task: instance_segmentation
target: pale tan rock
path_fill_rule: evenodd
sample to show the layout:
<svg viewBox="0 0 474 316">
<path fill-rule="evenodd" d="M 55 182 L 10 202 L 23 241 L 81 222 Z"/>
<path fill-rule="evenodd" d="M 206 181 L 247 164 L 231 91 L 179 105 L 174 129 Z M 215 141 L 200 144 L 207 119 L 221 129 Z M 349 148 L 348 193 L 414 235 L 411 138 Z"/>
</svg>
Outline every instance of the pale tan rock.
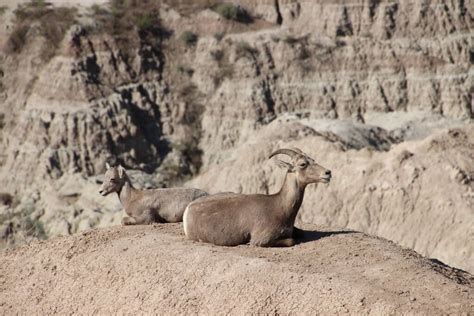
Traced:
<svg viewBox="0 0 474 316">
<path fill-rule="evenodd" d="M 473 280 L 472 275 L 423 258 L 411 250 L 402 248 L 384 239 L 371 237 L 360 233 L 326 229 L 320 226 L 305 226 L 306 233 L 297 246 L 289 248 L 229 247 L 216 247 L 208 244 L 191 242 L 184 237 L 180 223 L 158 226 L 115 227 L 84 232 L 73 236 L 53 238 L 45 242 L 34 242 L 0 253 L 0 279 L 2 283 L 2 294 L 0 298 L 0 314 L 30 314 L 40 310 L 45 313 L 152 314 L 287 314 L 462 314 L 472 312 Z"/>
</svg>

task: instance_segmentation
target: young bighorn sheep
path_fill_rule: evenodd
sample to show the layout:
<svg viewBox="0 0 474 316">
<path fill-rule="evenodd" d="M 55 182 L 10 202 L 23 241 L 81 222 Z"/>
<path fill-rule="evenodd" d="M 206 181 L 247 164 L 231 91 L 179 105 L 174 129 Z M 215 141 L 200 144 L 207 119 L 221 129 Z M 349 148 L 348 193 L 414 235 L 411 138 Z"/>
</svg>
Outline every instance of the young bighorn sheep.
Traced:
<svg viewBox="0 0 474 316">
<path fill-rule="evenodd" d="M 105 196 L 113 192 L 116 192 L 127 216 L 122 219 L 122 225 L 130 225 L 160 223 L 168 222 L 169 223 L 182 221 L 184 210 L 189 203 L 208 194 L 202 190 L 190 188 L 177 188 L 144 190 L 138 190 L 134 188 L 130 180 L 122 166 L 112 167 L 106 164 L 107 170 L 105 174 L 104 181 L 99 191 L 101 195 Z"/>
<path fill-rule="evenodd" d="M 311 183 L 323 182 L 328 183 L 331 178 L 331 171 L 317 164 L 314 160 L 298 149 L 280 149 L 272 153 L 269 158 L 279 154 L 284 154 L 291 157 L 291 163 L 278 160 L 279 165 L 287 170 L 286 178 L 279 192 L 273 195 L 253 194 L 248 195 L 232 193 L 208 196 L 193 202 L 189 204 L 185 211 L 183 219 L 185 234 L 189 239 L 212 243 L 217 245 L 232 246 L 249 242 L 253 245 L 265 247 L 278 246 L 291 246 L 295 243 L 292 237 L 295 219 L 302 202 L 306 186 Z"/>
</svg>

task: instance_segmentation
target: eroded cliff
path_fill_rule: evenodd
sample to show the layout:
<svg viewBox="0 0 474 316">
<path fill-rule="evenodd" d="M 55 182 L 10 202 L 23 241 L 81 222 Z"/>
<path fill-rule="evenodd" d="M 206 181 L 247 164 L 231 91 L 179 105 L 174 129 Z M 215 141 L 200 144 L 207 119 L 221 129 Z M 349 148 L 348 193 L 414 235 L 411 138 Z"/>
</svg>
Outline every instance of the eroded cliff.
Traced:
<svg viewBox="0 0 474 316">
<path fill-rule="evenodd" d="M 40 18 L 25 29 L 22 49 L 12 52 L 6 39 L 1 43 L 0 108 L 3 119 L 1 180 L 3 191 L 12 195 L 15 201 L 2 207 L 2 236 L 10 238 L 23 229 L 42 235 L 68 234 L 85 229 L 119 223 L 120 207 L 115 197 L 101 198 L 96 192 L 105 161 L 123 163 L 127 168 L 143 171 L 135 173 L 140 186 L 166 186 L 196 178 L 186 185 L 201 186 L 211 191 L 270 192 L 277 187 L 277 170 L 263 161 L 271 149 L 296 144 L 334 172 L 334 182 L 329 186 L 307 191 L 300 220 L 316 223 L 349 227 L 384 236 L 418 251 L 471 271 L 474 251 L 469 241 L 474 235 L 472 221 L 473 187 L 472 93 L 473 81 L 473 6 L 467 1 L 354 1 L 350 3 L 329 1 L 240 1 L 245 19 L 228 15 L 211 1 L 147 3 L 137 6 L 119 20 L 105 7 L 77 7 L 72 25 L 56 45 L 52 45 Z M 18 36 L 13 4 L 8 3 L 3 34 Z"/>
</svg>

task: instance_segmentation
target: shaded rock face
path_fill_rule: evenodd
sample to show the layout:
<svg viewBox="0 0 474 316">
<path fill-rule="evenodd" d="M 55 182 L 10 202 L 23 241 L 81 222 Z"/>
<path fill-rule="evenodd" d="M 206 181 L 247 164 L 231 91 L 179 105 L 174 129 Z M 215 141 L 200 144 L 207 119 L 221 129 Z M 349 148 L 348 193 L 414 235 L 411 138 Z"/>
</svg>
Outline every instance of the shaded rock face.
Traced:
<svg viewBox="0 0 474 316">
<path fill-rule="evenodd" d="M 143 62 L 139 59 L 135 69 L 125 63 L 119 54 L 110 47 L 111 43 L 99 41 L 95 42 L 82 34 L 80 29 L 65 42 L 66 48 L 74 51 L 73 56 L 63 55 L 53 58 L 39 73 L 23 110 L 19 116 L 8 143 L 9 155 L 6 160 L 4 170 L 18 170 L 17 177 L 8 179 L 14 183 L 24 184 L 36 179 L 56 179 L 66 173 L 81 172 L 86 175 L 93 175 L 102 170 L 106 159 L 120 159 L 129 167 L 154 169 L 168 150 L 167 144 L 163 139 L 162 120 L 169 105 L 163 97 L 163 90 L 167 88 L 158 82 L 140 82 L 140 78 L 134 74 L 143 71 Z M 157 56 L 151 56 L 157 65 L 161 62 Z"/>
<path fill-rule="evenodd" d="M 384 236 L 469 270 L 473 251 L 462 231 L 469 227 L 468 211 L 472 204 L 470 182 L 473 176 L 468 164 L 473 147 L 462 148 L 463 141 L 451 140 L 439 151 L 424 150 L 422 139 L 443 128 L 459 127 L 463 136 L 473 119 L 472 94 L 474 75 L 471 68 L 473 39 L 470 31 L 474 25 L 472 4 L 461 1 L 402 1 L 357 1 L 345 4 L 332 1 L 240 1 L 241 5 L 256 18 L 248 25 L 225 19 L 210 9 L 183 10 L 177 5 L 163 6 L 159 15 L 170 36 L 155 46 L 136 36 L 137 47 L 129 47 L 128 55 L 110 34 L 92 34 L 82 19 L 68 33 L 54 57 L 47 62 L 39 60 L 43 39 L 33 33 L 29 34 L 26 48 L 18 55 L 0 54 L 0 111 L 3 117 L 0 152 L 0 181 L 4 191 L 13 194 L 19 204 L 10 206 L 19 214 L 28 210 L 28 218 L 43 222 L 46 235 L 67 234 L 90 228 L 118 223 L 120 209 L 113 196 L 106 200 L 95 196 L 105 161 L 122 163 L 128 168 L 147 172 L 137 177 L 142 187 L 170 184 L 200 173 L 199 177 L 187 184 L 215 191 L 271 192 L 275 187 L 273 166 L 260 166 L 267 154 L 278 147 L 294 144 L 315 155 L 322 164 L 335 171 L 335 182 L 326 190 L 319 188 L 305 199 L 300 220 L 331 225 L 347 226 Z M 189 45 L 183 42 L 181 35 L 190 29 L 198 34 L 197 42 Z M 433 183 L 439 177 L 451 188 L 434 195 Z M 337 180 L 337 170 L 342 170 L 347 180 Z M 427 159 L 434 152 L 441 161 Z M 444 153 L 451 153 L 455 159 L 444 157 Z M 430 224 L 439 228 L 435 231 L 430 230 Z M 357 181 L 364 186 L 353 186 Z"/>
</svg>

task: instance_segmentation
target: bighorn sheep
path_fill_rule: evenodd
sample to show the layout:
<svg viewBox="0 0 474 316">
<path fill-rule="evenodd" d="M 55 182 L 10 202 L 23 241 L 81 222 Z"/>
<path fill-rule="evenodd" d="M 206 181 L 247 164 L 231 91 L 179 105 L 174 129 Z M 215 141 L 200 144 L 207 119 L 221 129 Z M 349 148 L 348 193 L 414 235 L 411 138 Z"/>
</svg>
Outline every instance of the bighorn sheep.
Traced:
<svg viewBox="0 0 474 316">
<path fill-rule="evenodd" d="M 277 246 L 294 246 L 293 232 L 295 219 L 302 202 L 306 186 L 311 183 L 323 182 L 328 183 L 331 178 L 331 171 L 317 164 L 314 160 L 298 149 L 293 149 L 280 149 L 272 153 L 269 158 L 279 154 L 284 154 L 291 157 L 291 163 L 278 160 L 279 165 L 287 170 L 286 178 L 279 192 L 273 195 L 253 194 L 249 195 L 232 193 L 208 196 L 193 202 L 188 205 L 183 216 L 184 230 L 187 237 L 192 240 L 201 241 L 226 246 L 233 246 L 250 242 L 251 245 L 266 247 Z"/>
<path fill-rule="evenodd" d="M 202 190 L 190 188 L 177 188 L 144 190 L 138 190 L 134 188 L 130 180 L 122 166 L 112 167 L 106 164 L 107 170 L 105 174 L 104 181 L 99 191 L 101 195 L 105 196 L 113 192 L 116 192 L 127 216 L 122 219 L 122 225 L 151 224 L 156 222 L 160 223 L 167 222 L 181 222 L 183 217 L 184 210 L 189 203 L 208 194 Z"/>
</svg>

